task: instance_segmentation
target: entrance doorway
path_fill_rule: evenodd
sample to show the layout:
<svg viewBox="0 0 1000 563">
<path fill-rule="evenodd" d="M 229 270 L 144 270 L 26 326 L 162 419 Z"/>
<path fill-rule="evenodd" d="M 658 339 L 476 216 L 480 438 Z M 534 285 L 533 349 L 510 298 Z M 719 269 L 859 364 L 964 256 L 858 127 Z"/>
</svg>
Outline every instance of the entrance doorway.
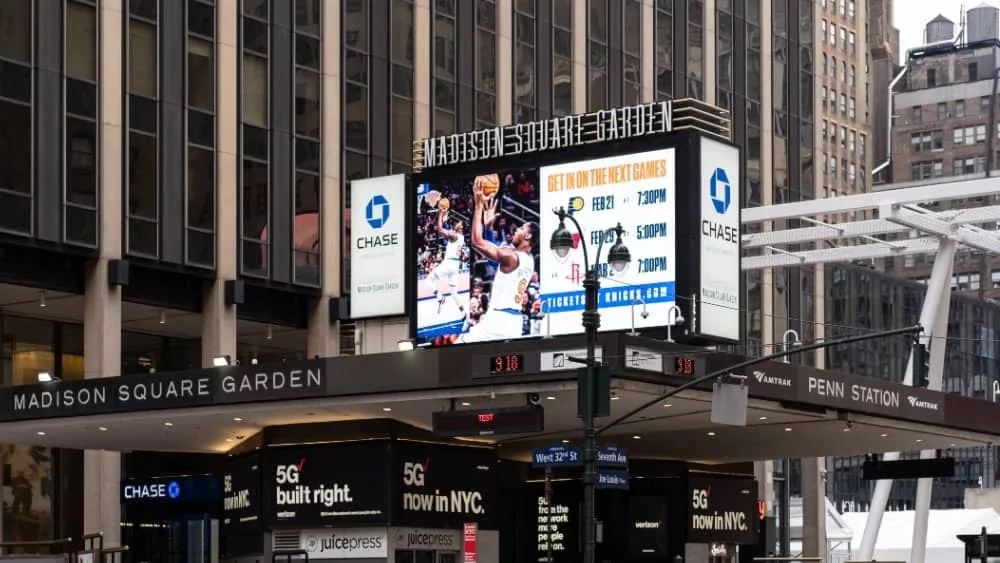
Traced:
<svg viewBox="0 0 1000 563">
<path fill-rule="evenodd" d="M 127 521 L 123 527 L 122 534 L 124 544 L 128 546 L 134 563 L 211 563 L 218 560 L 219 552 L 219 522 L 208 514 L 193 514 L 160 519 L 136 519 L 136 521 Z"/>
</svg>

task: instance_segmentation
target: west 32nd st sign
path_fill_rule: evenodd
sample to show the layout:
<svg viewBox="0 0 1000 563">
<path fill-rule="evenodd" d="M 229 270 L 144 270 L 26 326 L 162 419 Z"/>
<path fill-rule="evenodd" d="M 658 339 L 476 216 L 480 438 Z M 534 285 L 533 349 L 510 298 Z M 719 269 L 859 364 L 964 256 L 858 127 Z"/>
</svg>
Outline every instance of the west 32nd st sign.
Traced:
<svg viewBox="0 0 1000 563">
<path fill-rule="evenodd" d="M 135 375 L 113 378 L 102 378 L 79 381 L 59 381 L 43 384 L 0 389 L 0 420 L 14 420 L 100 414 L 170 408 L 178 408 L 246 402 L 279 400 L 324 396 L 327 389 L 325 360 L 310 360 L 288 363 L 272 369 L 259 369 L 255 366 L 238 366 L 150 375 Z"/>
</svg>

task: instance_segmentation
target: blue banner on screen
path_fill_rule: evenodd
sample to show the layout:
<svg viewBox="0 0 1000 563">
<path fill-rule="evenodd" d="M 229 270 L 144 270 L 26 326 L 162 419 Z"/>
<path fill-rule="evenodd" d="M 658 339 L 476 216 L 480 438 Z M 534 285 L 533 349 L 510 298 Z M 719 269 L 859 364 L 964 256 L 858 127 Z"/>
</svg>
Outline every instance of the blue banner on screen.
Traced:
<svg viewBox="0 0 1000 563">
<path fill-rule="evenodd" d="M 420 344 L 442 345 L 581 333 L 580 313 L 583 309 L 583 244 L 587 245 L 592 260 L 603 238 L 604 245 L 598 269 L 602 286 L 599 298 L 603 331 L 664 326 L 676 296 L 675 154 L 673 148 L 531 169 L 507 170 L 417 185 L 417 339 Z M 580 233 L 570 224 L 576 246 L 566 257 L 558 258 L 549 249 L 549 240 L 559 223 L 551 209 L 563 206 L 586 230 Z M 605 232 L 620 222 L 626 231 L 623 240 L 631 251 L 632 263 L 624 271 L 616 271 L 603 262 L 614 240 Z"/>
</svg>

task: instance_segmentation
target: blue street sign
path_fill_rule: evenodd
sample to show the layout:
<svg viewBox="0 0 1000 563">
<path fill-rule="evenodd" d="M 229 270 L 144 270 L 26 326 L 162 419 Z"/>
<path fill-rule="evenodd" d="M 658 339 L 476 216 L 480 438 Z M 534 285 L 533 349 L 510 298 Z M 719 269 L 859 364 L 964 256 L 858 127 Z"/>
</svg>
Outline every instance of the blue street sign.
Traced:
<svg viewBox="0 0 1000 563">
<path fill-rule="evenodd" d="M 582 464 L 581 448 L 555 445 L 547 448 L 538 449 L 533 452 L 532 459 L 532 463 L 533 467 L 577 466 Z"/>
<path fill-rule="evenodd" d="M 598 449 L 596 457 L 597 466 L 608 467 L 627 467 L 628 463 L 628 457 L 626 449 L 620 449 L 612 445 L 608 445 Z"/>
<path fill-rule="evenodd" d="M 596 487 L 604 489 L 628 489 L 629 483 L 629 478 L 627 472 L 602 470 L 597 473 Z"/>
</svg>

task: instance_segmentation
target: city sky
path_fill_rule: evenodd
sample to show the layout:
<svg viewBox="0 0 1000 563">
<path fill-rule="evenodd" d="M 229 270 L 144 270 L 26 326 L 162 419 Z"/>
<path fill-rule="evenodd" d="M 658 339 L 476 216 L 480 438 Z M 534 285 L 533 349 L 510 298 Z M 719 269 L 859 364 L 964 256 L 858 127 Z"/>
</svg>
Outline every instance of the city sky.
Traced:
<svg viewBox="0 0 1000 563">
<path fill-rule="evenodd" d="M 923 33 L 926 23 L 940 14 L 955 22 L 957 32 L 963 3 L 965 11 L 984 3 L 980 0 L 895 0 L 893 17 L 895 27 L 900 30 L 900 58 L 904 57 L 906 50 L 919 46 L 923 44 Z M 996 1 L 991 1 L 986 4 L 997 5 Z"/>
</svg>

